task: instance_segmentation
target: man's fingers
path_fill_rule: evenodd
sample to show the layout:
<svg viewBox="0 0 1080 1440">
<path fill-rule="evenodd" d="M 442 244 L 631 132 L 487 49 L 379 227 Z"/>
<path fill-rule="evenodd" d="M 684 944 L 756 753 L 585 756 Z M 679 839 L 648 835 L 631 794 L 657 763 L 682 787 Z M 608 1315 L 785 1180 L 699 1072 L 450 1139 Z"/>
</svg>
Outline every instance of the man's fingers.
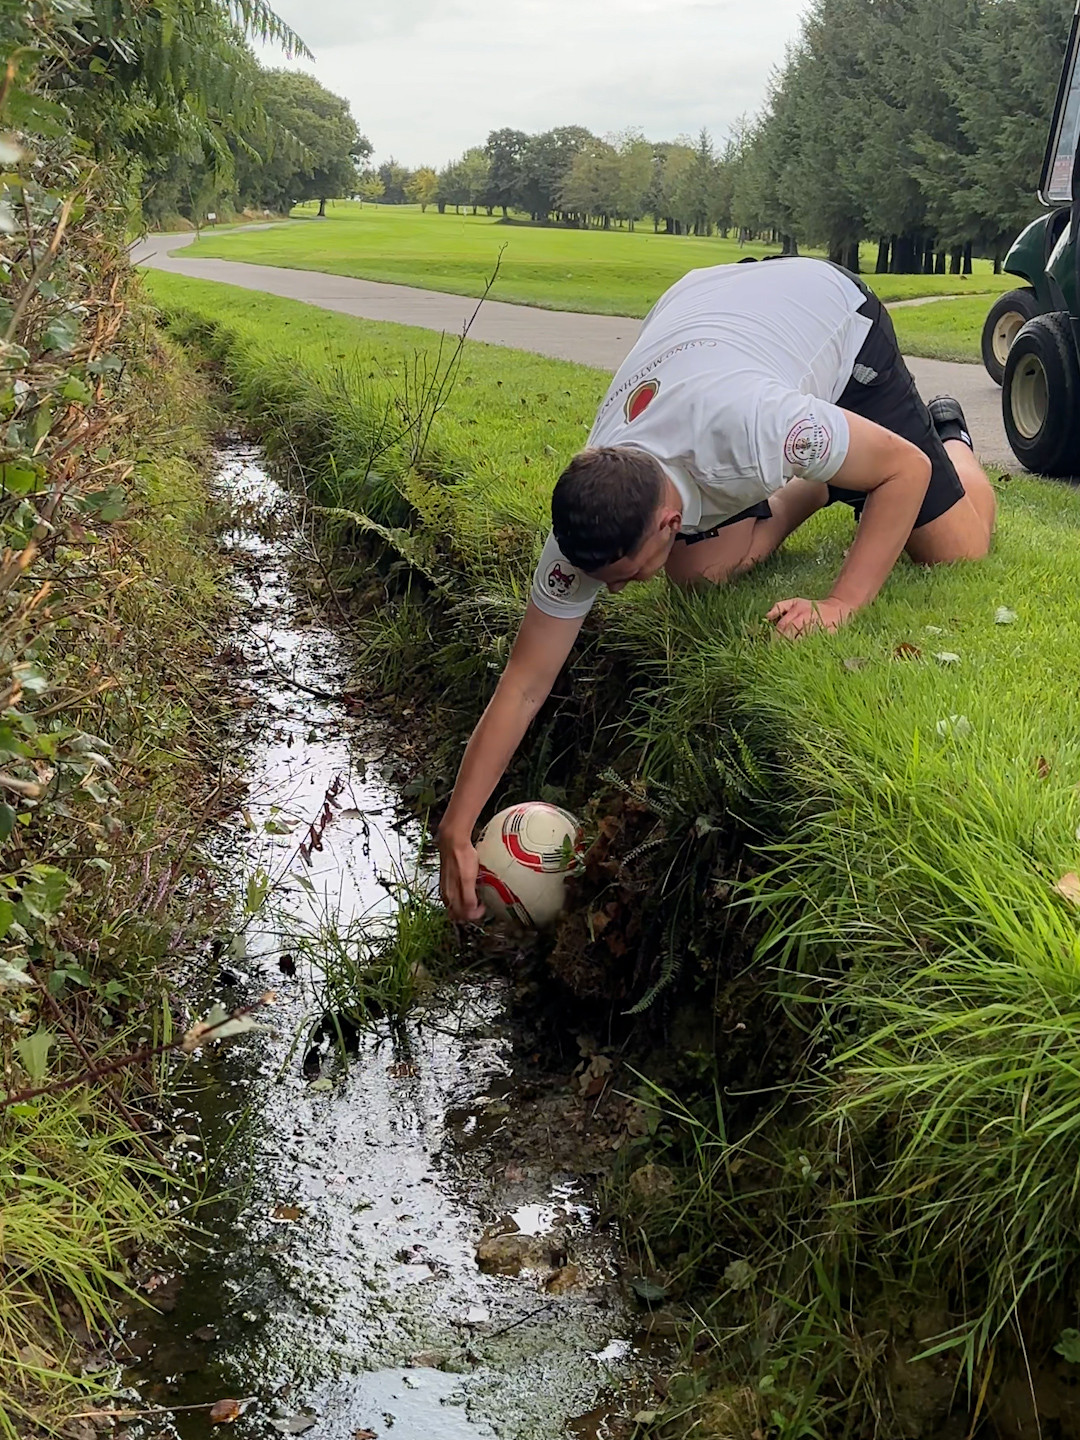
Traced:
<svg viewBox="0 0 1080 1440">
<path fill-rule="evenodd" d="M 766 619 L 773 622 L 779 621 L 792 607 L 800 603 L 798 599 L 789 599 L 778 602 L 768 613 Z"/>
</svg>

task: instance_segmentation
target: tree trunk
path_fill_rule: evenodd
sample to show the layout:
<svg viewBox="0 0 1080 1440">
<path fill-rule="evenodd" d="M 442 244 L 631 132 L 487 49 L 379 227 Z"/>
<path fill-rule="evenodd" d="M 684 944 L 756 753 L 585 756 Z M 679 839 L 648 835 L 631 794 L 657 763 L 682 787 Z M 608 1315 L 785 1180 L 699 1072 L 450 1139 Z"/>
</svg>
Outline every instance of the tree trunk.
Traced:
<svg viewBox="0 0 1080 1440">
<path fill-rule="evenodd" d="M 962 273 L 965 277 L 972 275 L 972 260 L 973 242 L 969 241 L 964 245 L 962 266 Z"/>
<path fill-rule="evenodd" d="M 799 253 L 797 240 L 793 236 L 784 234 L 781 238 L 782 244 L 782 250 L 781 252 L 783 256 L 798 256 Z"/>
<path fill-rule="evenodd" d="M 854 274 L 861 274 L 860 261 L 860 245 L 858 239 L 847 242 L 844 264 L 848 271 Z"/>
<path fill-rule="evenodd" d="M 930 275 L 934 274 L 935 257 L 934 244 L 932 238 L 928 238 L 925 243 L 922 268 L 924 274 Z"/>
<path fill-rule="evenodd" d="M 508 207 L 504 203 L 501 207 L 502 211 L 502 215 L 503 219 L 508 219 Z"/>
<path fill-rule="evenodd" d="M 829 262 L 836 265 L 844 265 L 844 241 L 834 240 L 830 243 L 828 256 Z"/>
<path fill-rule="evenodd" d="M 949 270 L 949 275 L 958 275 L 961 273 L 962 251 L 960 248 L 953 248 L 950 253 Z"/>
<path fill-rule="evenodd" d="M 934 274 L 946 274 L 947 260 L 947 253 L 944 249 L 937 251 L 935 258 Z"/>
<path fill-rule="evenodd" d="M 325 211 L 326 203 L 326 199 L 321 197 L 319 204 L 318 217 L 325 217 L 326 209 Z"/>
<path fill-rule="evenodd" d="M 878 242 L 878 253 L 875 268 L 876 273 L 881 274 L 888 273 L 890 260 L 890 242 L 888 237 L 881 236 Z"/>
<path fill-rule="evenodd" d="M 1002 257 L 1000 252 L 995 252 L 993 259 L 993 273 L 999 276 L 1002 272 Z"/>
</svg>

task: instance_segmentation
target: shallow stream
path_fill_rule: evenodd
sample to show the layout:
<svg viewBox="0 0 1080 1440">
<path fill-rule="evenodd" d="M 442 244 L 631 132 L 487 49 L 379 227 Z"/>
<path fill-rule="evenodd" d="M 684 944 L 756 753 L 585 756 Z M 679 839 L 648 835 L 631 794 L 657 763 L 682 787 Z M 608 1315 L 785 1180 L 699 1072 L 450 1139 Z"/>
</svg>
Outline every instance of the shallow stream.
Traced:
<svg viewBox="0 0 1080 1440">
<path fill-rule="evenodd" d="M 272 1030 L 239 1038 L 197 1056 L 178 1117 L 178 1143 L 206 1156 L 218 1200 L 200 1214 L 203 1238 L 183 1274 L 148 1274 L 142 1283 L 161 1312 L 133 1316 L 128 1340 L 138 1360 L 127 1376 L 142 1406 L 164 1409 L 136 1426 L 136 1435 L 174 1440 L 307 1434 L 316 1440 L 474 1440 L 607 1434 L 606 1407 L 640 1372 L 632 1341 L 635 1327 L 617 1287 L 612 1236 L 597 1225 L 592 1196 L 577 1175 L 558 1171 L 549 1155 L 517 1152 L 511 1121 L 529 1102 L 514 1081 L 508 981 L 486 972 L 433 991 L 403 1024 L 382 1023 L 364 1033 L 348 1066 L 331 1054 L 304 1066 L 316 986 L 289 930 L 389 915 L 396 876 L 432 883 L 417 866 L 418 831 L 401 817 L 377 731 L 344 700 L 316 698 L 310 691 L 341 694 L 350 670 L 346 640 L 319 617 L 289 579 L 296 539 L 287 497 L 263 469 L 258 452 L 237 444 L 222 453 L 218 486 L 244 521 L 228 537 L 247 614 L 243 629 L 222 638 L 222 656 L 231 657 L 239 699 L 231 736 L 246 756 L 244 817 L 213 841 L 218 859 L 227 861 L 241 899 L 261 872 L 282 884 L 201 984 L 229 1010 L 273 989 Z M 482 1235 L 500 1230 L 537 1236 L 536 1257 L 517 1275 L 481 1273 L 475 1252 Z M 307 866 L 296 851 L 330 794 L 330 816 Z M 206 1404 L 228 1397 L 244 1402 L 238 1419 L 215 1429 Z"/>
</svg>

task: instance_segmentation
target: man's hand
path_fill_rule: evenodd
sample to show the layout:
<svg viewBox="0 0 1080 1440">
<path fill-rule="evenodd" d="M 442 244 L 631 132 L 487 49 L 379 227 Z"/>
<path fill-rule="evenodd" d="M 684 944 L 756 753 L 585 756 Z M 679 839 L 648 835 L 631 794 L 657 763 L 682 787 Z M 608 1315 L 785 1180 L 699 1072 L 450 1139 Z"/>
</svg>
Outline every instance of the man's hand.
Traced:
<svg viewBox="0 0 1080 1440">
<path fill-rule="evenodd" d="M 792 598 L 780 602 L 768 612 L 767 619 L 775 624 L 777 633 L 791 639 L 796 639 L 817 630 L 835 632 L 849 619 L 857 607 L 844 601 L 830 598 L 820 601 L 812 601 L 801 598 Z"/>
<path fill-rule="evenodd" d="M 439 838 L 438 845 L 440 856 L 440 894 L 452 919 L 458 922 L 478 922 L 484 918 L 486 909 L 478 902 L 477 893 L 478 856 L 471 843 Z"/>
</svg>

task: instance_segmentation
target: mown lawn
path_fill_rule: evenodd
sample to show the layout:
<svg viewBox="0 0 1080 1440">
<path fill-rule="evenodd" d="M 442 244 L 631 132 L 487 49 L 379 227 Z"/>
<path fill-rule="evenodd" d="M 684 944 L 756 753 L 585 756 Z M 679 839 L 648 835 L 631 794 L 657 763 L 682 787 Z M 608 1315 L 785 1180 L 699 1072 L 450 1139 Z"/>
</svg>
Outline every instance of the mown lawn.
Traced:
<svg viewBox="0 0 1080 1440">
<path fill-rule="evenodd" d="M 555 309 L 643 317 L 660 294 L 690 269 L 735 261 L 745 255 L 762 255 L 776 248 L 750 244 L 742 248 L 733 240 L 655 235 L 647 221 L 634 231 L 579 231 L 501 223 L 486 216 L 422 213 L 416 207 L 381 207 L 340 201 L 323 221 L 298 209 L 294 223 L 269 230 L 209 235 L 184 253 L 337 274 L 473 296 L 481 294 L 497 263 L 500 271 L 491 295 L 498 300 Z M 995 277 L 988 261 L 977 261 L 973 277 L 867 275 L 868 280 L 884 300 L 935 294 L 998 293 L 1016 283 L 1005 276 Z M 873 263 L 872 247 L 865 247 L 864 265 Z"/>
<path fill-rule="evenodd" d="M 779 597 L 825 595 L 851 533 L 851 518 L 838 507 L 801 531 L 777 558 L 733 589 L 679 594 L 660 580 L 601 603 L 599 643 L 648 688 L 648 701 L 606 720 L 613 742 L 634 735 L 644 776 L 695 796 L 693 814 L 722 816 L 731 789 L 720 757 L 743 753 L 754 781 L 762 865 L 749 893 L 772 928 L 754 966 L 814 1035 L 797 1083 L 803 1127 L 769 1169 L 769 1205 L 784 1217 L 782 1239 L 750 1252 L 751 1265 L 772 1266 L 769 1299 L 803 1316 L 843 1292 L 830 1333 L 857 1328 L 850 1276 L 873 1271 L 875 1287 L 910 1287 L 913 1308 L 941 1311 L 942 1343 L 964 1355 L 975 1391 L 983 1363 L 1017 1320 L 1025 1327 L 1080 1283 L 1080 1192 L 1075 1181 L 1080 1129 L 1080 908 L 1080 616 L 1080 495 L 1068 487 L 1031 478 L 1000 482 L 1000 531 L 987 561 L 926 572 L 902 560 L 877 602 L 840 633 L 792 645 L 775 641 L 761 617 Z M 397 546 L 430 566 L 476 653 L 471 705 L 519 616 L 555 473 L 585 432 L 606 377 L 580 367 L 472 344 L 420 467 L 399 448 L 373 485 L 365 467 L 376 417 L 437 354 L 432 334 L 351 320 L 222 286 L 151 273 L 146 281 L 180 332 L 212 349 L 245 412 L 274 444 L 297 439 L 311 493 L 411 530 Z M 725 1262 L 747 1256 L 747 1229 L 712 1237 Z M 710 1182 L 738 1204 L 738 1182 L 717 1169 Z"/>
<path fill-rule="evenodd" d="M 891 312 L 901 346 L 905 354 L 961 362 L 981 363 L 981 333 L 992 299 L 989 295 L 982 295 L 954 300 L 946 300 L 918 306 L 902 307 Z"/>
</svg>

